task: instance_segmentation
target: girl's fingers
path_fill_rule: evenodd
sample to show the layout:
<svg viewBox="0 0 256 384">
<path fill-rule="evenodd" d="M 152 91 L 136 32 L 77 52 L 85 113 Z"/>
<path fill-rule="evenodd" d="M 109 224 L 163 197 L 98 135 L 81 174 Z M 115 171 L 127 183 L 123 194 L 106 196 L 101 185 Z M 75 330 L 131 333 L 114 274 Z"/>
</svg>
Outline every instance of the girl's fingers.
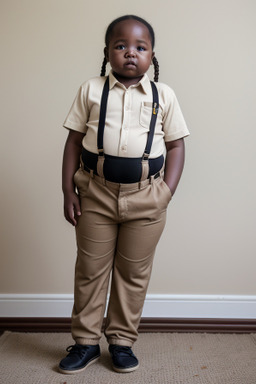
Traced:
<svg viewBox="0 0 256 384">
<path fill-rule="evenodd" d="M 80 216 L 81 214 L 80 202 L 78 196 L 75 194 L 70 194 L 72 195 L 67 195 L 64 204 L 64 215 L 67 221 L 74 226 L 78 225 L 77 224 L 76 216 Z"/>
<path fill-rule="evenodd" d="M 67 221 L 74 226 L 76 226 L 77 222 L 75 218 L 75 216 L 73 206 L 70 208 L 66 209 L 64 214 Z"/>
<path fill-rule="evenodd" d="M 74 211 L 75 215 L 80 216 L 81 214 L 81 210 L 79 201 L 77 201 L 74 205 Z"/>
</svg>

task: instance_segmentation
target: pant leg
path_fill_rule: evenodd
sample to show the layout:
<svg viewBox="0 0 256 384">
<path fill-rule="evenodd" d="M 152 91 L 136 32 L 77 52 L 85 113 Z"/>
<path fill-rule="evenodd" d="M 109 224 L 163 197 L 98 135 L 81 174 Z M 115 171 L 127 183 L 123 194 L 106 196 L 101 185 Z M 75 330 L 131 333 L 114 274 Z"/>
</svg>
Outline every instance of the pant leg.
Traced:
<svg viewBox="0 0 256 384">
<path fill-rule="evenodd" d="M 76 228 L 77 246 L 77 258 L 75 272 L 75 281 L 74 304 L 72 316 L 72 335 L 75 341 L 79 344 L 86 344 L 93 345 L 98 344 L 101 336 L 101 331 L 105 308 L 110 275 L 112 270 L 115 251 L 118 227 L 116 223 L 108 212 L 112 205 L 111 198 L 100 195 L 104 192 L 104 188 L 94 191 L 94 182 L 86 172 L 79 170 L 75 177 L 75 181 L 80 194 L 81 206 L 82 215 L 78 218 L 78 224 Z M 102 201 L 101 206 L 98 201 Z M 97 200 L 95 197 L 96 192 Z"/>
<path fill-rule="evenodd" d="M 120 226 L 112 278 L 111 290 L 106 325 L 105 334 L 110 344 L 115 344 L 131 346 L 136 341 L 138 334 L 138 329 L 146 293 L 151 273 L 155 249 L 164 228 L 166 220 L 166 209 L 172 194 L 162 179 L 159 179 L 143 189 L 135 192 L 120 194 L 120 198 L 125 200 L 122 204 L 126 209 L 126 215 L 125 220 Z"/>
</svg>

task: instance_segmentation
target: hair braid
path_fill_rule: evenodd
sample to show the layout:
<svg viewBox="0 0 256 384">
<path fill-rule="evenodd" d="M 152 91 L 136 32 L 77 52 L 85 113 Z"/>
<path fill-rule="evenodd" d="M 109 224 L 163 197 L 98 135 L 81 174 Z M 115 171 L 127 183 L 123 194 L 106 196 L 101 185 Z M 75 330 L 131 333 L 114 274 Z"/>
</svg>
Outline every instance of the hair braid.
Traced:
<svg viewBox="0 0 256 384">
<path fill-rule="evenodd" d="M 159 65 L 158 61 L 155 56 L 154 56 L 152 60 L 154 67 L 154 81 L 157 82 L 158 82 L 159 76 Z"/>
<path fill-rule="evenodd" d="M 106 69 L 107 61 L 106 57 L 104 57 L 102 65 L 101 70 L 100 76 L 105 76 Z"/>
</svg>

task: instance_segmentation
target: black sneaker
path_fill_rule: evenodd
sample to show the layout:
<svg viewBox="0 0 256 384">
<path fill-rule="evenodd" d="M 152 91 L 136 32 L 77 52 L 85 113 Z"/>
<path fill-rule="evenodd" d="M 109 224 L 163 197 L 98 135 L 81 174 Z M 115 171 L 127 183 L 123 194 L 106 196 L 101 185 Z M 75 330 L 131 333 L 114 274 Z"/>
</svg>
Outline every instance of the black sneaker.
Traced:
<svg viewBox="0 0 256 384">
<path fill-rule="evenodd" d="M 66 349 L 69 354 L 63 359 L 61 361 L 59 365 L 59 372 L 66 374 L 72 374 L 81 372 L 87 368 L 91 364 L 97 361 L 100 356 L 100 349 L 99 345 L 84 345 L 74 344 L 76 345 L 70 346 Z"/>
<path fill-rule="evenodd" d="M 117 372 L 122 373 L 126 373 L 131 372 L 135 370 L 139 367 L 139 363 L 137 358 L 136 357 L 133 353 L 130 347 L 110 344 L 112 345 L 109 345 L 109 351 L 111 355 L 113 364 L 113 369 Z"/>
</svg>

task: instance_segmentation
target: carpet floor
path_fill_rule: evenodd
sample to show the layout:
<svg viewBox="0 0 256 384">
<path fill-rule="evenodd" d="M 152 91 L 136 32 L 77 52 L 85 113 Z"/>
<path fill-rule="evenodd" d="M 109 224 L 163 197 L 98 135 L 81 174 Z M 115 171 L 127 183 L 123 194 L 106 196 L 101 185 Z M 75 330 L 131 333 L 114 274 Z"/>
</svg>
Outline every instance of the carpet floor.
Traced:
<svg viewBox="0 0 256 384">
<path fill-rule="evenodd" d="M 106 342 L 102 337 L 101 346 L 101 358 L 95 363 L 88 367 L 85 371 L 75 375 L 65 375 L 58 373 L 58 363 L 66 354 L 65 350 L 67 346 L 72 345 L 73 341 L 68 333 L 25 333 L 5 332 L 0 339 L 0 384 L 7 384 L 152 384 L 256 384 L 256 334 L 211 334 L 189 333 L 150 333 L 140 334 L 138 340 L 133 349 L 140 362 L 140 366 L 138 370 L 128 374 L 119 374 L 112 371 L 110 358 Z"/>
</svg>

